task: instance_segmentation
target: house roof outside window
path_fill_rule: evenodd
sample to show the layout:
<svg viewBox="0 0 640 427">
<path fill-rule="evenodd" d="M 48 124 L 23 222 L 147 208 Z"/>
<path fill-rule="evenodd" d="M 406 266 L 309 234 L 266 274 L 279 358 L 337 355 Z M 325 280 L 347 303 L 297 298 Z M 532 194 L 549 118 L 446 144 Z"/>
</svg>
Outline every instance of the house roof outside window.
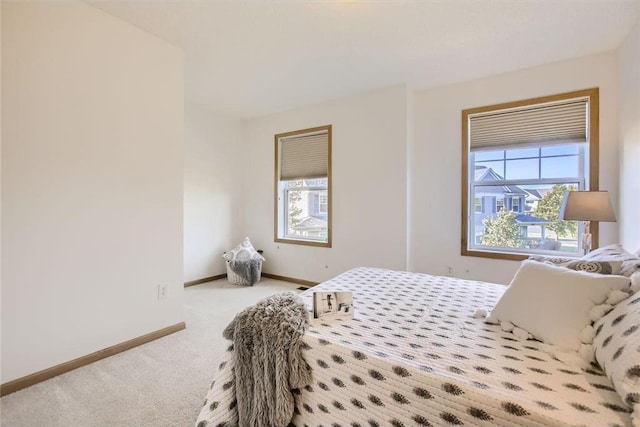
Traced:
<svg viewBox="0 0 640 427">
<path fill-rule="evenodd" d="M 294 228 L 299 231 L 308 230 L 317 230 L 322 229 L 327 227 L 327 221 L 316 217 L 309 216 L 301 220 Z"/>
</svg>

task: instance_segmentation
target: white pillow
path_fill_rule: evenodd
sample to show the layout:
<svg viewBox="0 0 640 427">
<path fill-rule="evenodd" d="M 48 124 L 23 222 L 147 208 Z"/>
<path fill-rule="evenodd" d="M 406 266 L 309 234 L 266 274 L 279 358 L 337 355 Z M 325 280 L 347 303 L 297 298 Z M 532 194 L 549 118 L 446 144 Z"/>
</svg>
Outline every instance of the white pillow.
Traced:
<svg viewBox="0 0 640 427">
<path fill-rule="evenodd" d="M 259 260 L 263 261 L 265 260 L 260 253 L 257 252 L 251 243 L 248 237 L 247 236 L 237 247 L 232 250 L 225 252 L 222 256 L 228 261 L 237 261 L 244 262 L 252 260 Z"/>
<path fill-rule="evenodd" d="M 576 271 L 540 262 L 525 260 L 511 282 L 509 286 L 491 313 L 491 317 L 501 322 L 508 322 L 528 332 L 535 338 L 564 350 L 579 351 L 581 344 L 590 344 L 584 340 L 585 328 L 590 327 L 592 321 L 597 320 L 611 305 L 604 305 L 613 290 L 627 290 L 629 286 L 629 279 L 623 276 L 594 274 L 581 271 Z M 593 310 L 603 304 L 603 310 Z"/>
<path fill-rule="evenodd" d="M 631 286 L 630 285 L 631 293 L 633 293 L 640 292 L 640 271 L 637 271 L 630 276 Z"/>
</svg>

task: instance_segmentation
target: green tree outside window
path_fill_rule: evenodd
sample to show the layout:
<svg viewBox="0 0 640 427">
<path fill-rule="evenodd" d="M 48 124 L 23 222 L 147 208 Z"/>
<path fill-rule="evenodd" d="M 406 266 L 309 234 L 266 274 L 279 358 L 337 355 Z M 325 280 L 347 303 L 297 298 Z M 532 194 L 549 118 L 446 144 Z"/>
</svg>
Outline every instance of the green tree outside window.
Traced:
<svg viewBox="0 0 640 427">
<path fill-rule="evenodd" d="M 555 232 L 557 241 L 559 237 L 567 237 L 576 238 L 578 230 L 576 221 L 564 221 L 559 218 L 559 214 L 564 195 L 567 191 L 576 190 L 576 185 L 556 184 L 552 188 L 538 203 L 533 213 L 534 217 L 543 218 L 552 222 L 546 225 L 547 229 Z"/>
<path fill-rule="evenodd" d="M 501 209 L 498 213 L 496 219 L 486 218 L 482 221 L 485 227 L 485 233 L 481 238 L 481 244 L 487 246 L 504 247 L 519 248 L 524 247 L 524 243 L 521 237 L 519 227 L 516 220 L 518 214 L 513 211 L 508 211 Z"/>
</svg>

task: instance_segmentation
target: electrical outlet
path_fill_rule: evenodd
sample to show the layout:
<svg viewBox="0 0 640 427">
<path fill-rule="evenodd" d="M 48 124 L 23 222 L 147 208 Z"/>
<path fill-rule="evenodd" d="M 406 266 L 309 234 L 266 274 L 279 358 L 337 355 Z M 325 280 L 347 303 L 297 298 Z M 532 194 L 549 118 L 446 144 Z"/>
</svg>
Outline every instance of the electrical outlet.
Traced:
<svg viewBox="0 0 640 427">
<path fill-rule="evenodd" d="M 159 284 L 158 287 L 158 300 L 161 300 L 166 299 L 168 292 L 168 286 L 165 284 Z"/>
<path fill-rule="evenodd" d="M 447 268 L 447 276 L 452 276 L 452 267 L 450 266 L 445 267 Z"/>
</svg>

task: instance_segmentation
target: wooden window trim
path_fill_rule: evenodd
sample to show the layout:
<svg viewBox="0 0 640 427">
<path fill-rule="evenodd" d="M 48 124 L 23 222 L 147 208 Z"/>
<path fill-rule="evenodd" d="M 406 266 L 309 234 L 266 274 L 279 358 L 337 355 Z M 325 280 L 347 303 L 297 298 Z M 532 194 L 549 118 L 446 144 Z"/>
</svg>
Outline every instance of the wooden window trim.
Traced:
<svg viewBox="0 0 640 427">
<path fill-rule="evenodd" d="M 332 248 L 332 210 L 333 205 L 332 200 L 332 125 L 325 125 L 316 127 L 276 134 L 274 137 L 274 242 L 319 247 Z M 278 228 L 278 208 L 279 204 L 278 199 L 278 192 L 280 178 L 279 175 L 279 141 L 281 138 L 312 133 L 322 131 L 327 131 L 328 144 L 327 151 L 328 158 L 327 173 L 327 201 L 328 205 L 327 214 L 327 241 L 323 242 L 317 241 L 279 237 Z"/>
<path fill-rule="evenodd" d="M 589 97 L 589 190 L 599 191 L 599 88 L 592 88 L 548 96 L 486 106 L 463 110 L 462 115 L 461 161 L 462 165 L 461 200 L 461 255 L 488 258 L 514 260 L 519 261 L 528 258 L 528 254 L 509 253 L 505 252 L 472 250 L 468 248 L 469 192 L 468 172 L 469 148 L 469 134 L 468 121 L 470 115 L 497 110 L 523 107 L 529 105 L 560 101 L 567 99 L 582 97 Z M 594 250 L 599 244 L 599 222 L 591 222 L 592 243 Z"/>
</svg>

